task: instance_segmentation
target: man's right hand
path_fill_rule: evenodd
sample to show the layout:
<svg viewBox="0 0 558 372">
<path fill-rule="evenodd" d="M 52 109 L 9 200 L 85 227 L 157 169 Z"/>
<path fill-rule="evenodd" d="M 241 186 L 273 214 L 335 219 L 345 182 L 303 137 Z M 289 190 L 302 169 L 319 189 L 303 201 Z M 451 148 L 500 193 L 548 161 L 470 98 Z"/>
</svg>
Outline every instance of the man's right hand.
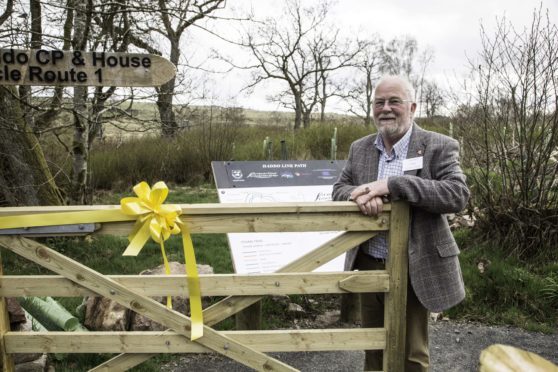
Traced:
<svg viewBox="0 0 558 372">
<path fill-rule="evenodd" d="M 359 196 L 353 201 L 356 203 L 363 214 L 369 216 L 376 216 L 383 211 L 383 202 L 382 197 L 377 196 L 370 199 L 367 193 L 363 195 Z"/>
</svg>

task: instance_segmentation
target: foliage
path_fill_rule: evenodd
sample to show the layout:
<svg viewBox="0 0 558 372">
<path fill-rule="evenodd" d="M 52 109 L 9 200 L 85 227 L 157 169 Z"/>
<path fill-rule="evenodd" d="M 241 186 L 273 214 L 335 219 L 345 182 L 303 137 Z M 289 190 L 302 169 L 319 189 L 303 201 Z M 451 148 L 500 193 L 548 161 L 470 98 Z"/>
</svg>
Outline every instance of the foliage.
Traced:
<svg viewBox="0 0 558 372">
<path fill-rule="evenodd" d="M 528 329 L 549 332 L 553 332 L 557 326 L 558 318 L 558 298 L 555 285 L 558 280 L 558 273 L 556 269 L 556 263 L 525 264 L 513 258 L 504 256 L 501 249 L 494 247 L 491 242 L 485 240 L 480 236 L 475 236 L 471 230 L 461 230 L 454 234 L 462 250 L 460 258 L 466 289 L 466 298 L 462 303 L 448 311 L 450 317 L 455 318 L 481 321 L 486 323 L 509 324 Z"/>
<path fill-rule="evenodd" d="M 282 122 L 280 126 L 272 116 L 258 116 L 254 126 L 245 124 L 253 121 L 238 108 L 208 108 L 204 110 L 182 111 L 181 115 L 190 118 L 186 127 L 174 138 L 166 139 L 150 132 L 144 135 L 122 137 L 123 131 L 112 130 L 105 140 L 94 145 L 90 161 L 92 188 L 96 194 L 103 190 L 128 191 L 131 186 L 142 180 L 152 183 L 161 180 L 176 184 L 194 186 L 212 182 L 211 161 L 246 160 L 263 160 L 267 159 L 262 150 L 263 141 L 267 136 L 272 143 L 272 159 L 281 159 L 281 141 L 285 145 L 288 159 L 330 160 L 331 138 L 337 127 L 337 159 L 346 159 L 350 145 L 356 139 L 372 133 L 375 129 L 366 127 L 354 122 L 355 118 L 334 115 L 328 116 L 325 123 L 315 122 L 309 127 L 295 131 Z M 45 155 L 56 178 L 56 182 L 64 191 L 68 186 L 68 180 L 64 177 L 72 163 L 65 150 L 51 136 L 44 136 L 41 140 L 46 151 Z M 418 119 L 419 124 L 424 128 L 448 134 L 448 119 L 440 118 Z M 146 103 L 143 111 L 149 111 Z M 60 136 L 70 135 L 61 132 Z"/>
<path fill-rule="evenodd" d="M 539 11 L 534 13 L 531 27 L 518 33 L 504 17 L 498 25 L 495 36 L 491 37 L 482 32 L 483 49 L 479 61 L 473 64 L 473 84 L 470 92 L 472 99 L 470 103 L 461 107 L 455 119 L 459 129 L 458 134 L 464 141 L 464 161 L 472 191 L 471 205 L 477 208 L 477 226 L 506 252 L 520 258 L 558 258 L 558 252 L 555 245 L 558 240 L 558 163 L 555 155 L 558 144 L 558 118 L 556 111 L 558 56 L 558 27 Z"/>
<path fill-rule="evenodd" d="M 240 113 L 235 113 L 233 119 L 226 119 L 226 113 L 201 115 L 207 119 L 194 122 L 190 129 L 184 129 L 176 137 L 169 139 L 149 135 L 136 137 L 123 141 L 118 137 L 95 144 L 90 160 L 92 190 L 104 190 L 123 191 L 142 180 L 152 183 L 161 180 L 171 183 L 192 186 L 212 182 L 211 161 L 246 160 L 265 160 L 262 148 L 263 141 L 267 136 L 273 143 L 273 159 L 281 159 L 281 141 L 285 142 L 289 159 L 329 159 L 331 138 L 335 128 L 338 128 L 338 149 L 337 160 L 346 158 L 350 144 L 354 140 L 370 133 L 372 129 L 359 125 L 352 125 L 339 120 L 331 120 L 323 124 L 316 124 L 296 132 L 284 127 L 264 125 L 250 126 L 244 125 Z M 50 141 L 46 155 L 53 173 L 59 175 L 57 182 L 63 189 L 69 184 L 62 177 L 71 165 L 64 149 L 59 147 Z"/>
</svg>

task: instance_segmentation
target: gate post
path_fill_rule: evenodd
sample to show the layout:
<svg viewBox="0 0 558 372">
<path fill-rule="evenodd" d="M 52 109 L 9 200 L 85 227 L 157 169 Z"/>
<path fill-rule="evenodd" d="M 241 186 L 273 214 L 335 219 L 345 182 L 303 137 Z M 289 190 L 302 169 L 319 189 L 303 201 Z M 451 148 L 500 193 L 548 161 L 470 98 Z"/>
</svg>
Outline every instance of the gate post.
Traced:
<svg viewBox="0 0 558 372">
<path fill-rule="evenodd" d="M 252 305 L 236 313 L 235 317 L 236 327 L 237 330 L 261 330 L 262 311 L 261 300 Z"/>
<path fill-rule="evenodd" d="M 388 259 L 386 267 L 389 277 L 389 291 L 385 296 L 385 305 L 384 326 L 387 332 L 386 347 L 384 351 L 383 366 L 384 371 L 391 371 L 395 372 L 404 371 L 405 353 L 406 323 L 406 307 L 408 272 L 408 253 L 409 231 L 410 211 L 407 202 L 398 201 L 392 203 L 390 218 Z"/>
<path fill-rule="evenodd" d="M 5 372 L 10 372 L 14 371 L 14 365 L 13 360 L 11 355 L 6 353 L 4 339 L 4 334 L 10 331 L 10 324 L 9 315 L 7 309 L 7 302 L 5 297 L 0 296 L 0 361 L 3 367 L 2 370 Z M 3 268 L 2 264 L 1 249 L 0 251 L 0 280 L 3 275 Z M 2 286 L 0 281 L 0 289 Z"/>
</svg>

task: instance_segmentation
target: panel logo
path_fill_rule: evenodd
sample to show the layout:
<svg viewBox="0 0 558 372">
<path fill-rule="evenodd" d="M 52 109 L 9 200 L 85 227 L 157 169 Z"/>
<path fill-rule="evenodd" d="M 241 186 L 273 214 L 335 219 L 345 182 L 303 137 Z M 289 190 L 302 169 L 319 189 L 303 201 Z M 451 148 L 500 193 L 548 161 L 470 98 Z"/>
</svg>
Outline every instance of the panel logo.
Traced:
<svg viewBox="0 0 558 372">
<path fill-rule="evenodd" d="M 292 172 L 282 172 L 280 177 L 283 178 L 291 179 L 295 177 L 294 176 Z"/>
<path fill-rule="evenodd" d="M 233 170 L 232 169 L 231 174 L 233 178 L 238 180 L 243 178 L 243 174 L 241 170 Z"/>
<path fill-rule="evenodd" d="M 319 172 L 319 173 L 317 177 L 318 179 L 331 180 L 336 179 L 337 177 L 334 172 L 336 170 L 330 169 L 317 169 L 314 171 Z"/>
</svg>

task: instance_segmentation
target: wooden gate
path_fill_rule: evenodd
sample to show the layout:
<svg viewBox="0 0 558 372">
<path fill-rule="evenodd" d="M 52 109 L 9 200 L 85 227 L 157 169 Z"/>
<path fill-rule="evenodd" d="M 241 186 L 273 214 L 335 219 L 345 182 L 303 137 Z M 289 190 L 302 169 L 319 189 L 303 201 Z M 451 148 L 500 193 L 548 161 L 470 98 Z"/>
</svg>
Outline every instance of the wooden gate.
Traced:
<svg viewBox="0 0 558 372">
<path fill-rule="evenodd" d="M 104 275 L 41 244 L 20 235 L 0 236 L 0 246 L 59 274 L 50 276 L 3 276 L 0 262 L 0 345 L 4 371 L 13 371 L 11 354 L 44 352 L 53 353 L 123 353 L 92 369 L 96 370 L 124 371 L 159 353 L 187 353 L 216 352 L 260 371 L 296 371 L 291 367 L 269 356 L 263 352 L 384 349 L 384 371 L 404 371 L 406 289 L 407 285 L 407 253 L 409 222 L 408 204 L 397 202 L 386 205 L 382 214 L 374 218 L 363 216 L 355 204 L 350 202 L 243 204 L 183 204 L 181 218 L 193 233 L 335 231 L 346 232 L 272 274 L 252 275 L 209 275 L 199 276 L 203 296 L 228 296 L 203 311 L 205 335 L 192 343 L 190 339 L 191 319 L 155 301 L 150 296 L 185 296 L 188 290 L 184 276 L 118 276 Z M 257 302 L 265 295 L 341 293 L 360 293 L 365 292 L 386 292 L 384 328 L 370 328 L 255 331 L 216 331 L 211 326 Z M 11 332 L 4 298 L 22 296 L 92 296 L 106 297 L 169 328 L 168 332 Z M 385 270 L 352 272 L 312 273 L 314 269 L 374 236 L 378 231 L 389 231 L 389 255 Z M 0 216 L 115 208 L 110 206 L 85 207 L 44 207 L 0 208 Z M 128 235 L 132 227 L 132 222 L 112 222 L 99 224 L 95 234 Z"/>
</svg>

